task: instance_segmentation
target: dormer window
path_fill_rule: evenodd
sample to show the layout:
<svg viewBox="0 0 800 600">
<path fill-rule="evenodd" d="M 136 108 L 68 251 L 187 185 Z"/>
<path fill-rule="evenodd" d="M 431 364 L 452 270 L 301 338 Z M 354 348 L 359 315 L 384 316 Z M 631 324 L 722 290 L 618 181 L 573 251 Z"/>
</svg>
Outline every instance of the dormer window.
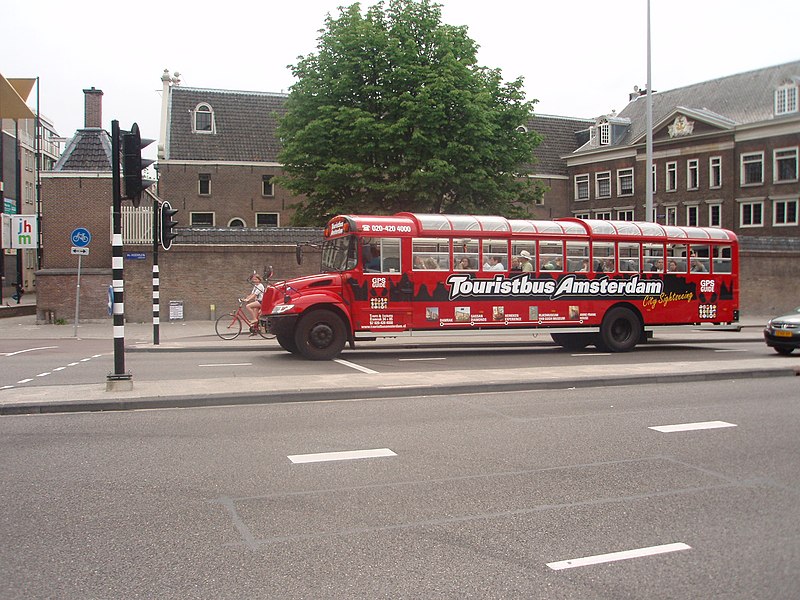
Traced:
<svg viewBox="0 0 800 600">
<path fill-rule="evenodd" d="M 215 129 L 214 117 L 214 113 L 212 108 L 209 104 L 201 103 L 193 110 L 193 124 L 195 133 L 214 133 Z"/>
<path fill-rule="evenodd" d="M 599 142 L 601 146 L 609 145 L 611 137 L 610 134 L 610 125 L 608 122 L 604 122 L 599 125 Z"/>
<path fill-rule="evenodd" d="M 798 112 L 798 84 L 794 81 L 787 81 L 775 90 L 775 104 L 774 111 L 776 116 Z"/>
</svg>

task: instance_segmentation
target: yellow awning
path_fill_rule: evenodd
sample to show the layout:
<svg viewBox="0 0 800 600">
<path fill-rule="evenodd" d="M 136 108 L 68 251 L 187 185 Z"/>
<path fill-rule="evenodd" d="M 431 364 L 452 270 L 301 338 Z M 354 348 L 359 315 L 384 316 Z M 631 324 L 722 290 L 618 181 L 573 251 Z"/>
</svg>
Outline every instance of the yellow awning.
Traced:
<svg viewBox="0 0 800 600">
<path fill-rule="evenodd" d="M 0 118 L 17 119 L 35 119 L 35 114 L 26 103 L 25 100 L 31 92 L 35 79 L 13 79 L 9 80 L 0 74 Z"/>
</svg>

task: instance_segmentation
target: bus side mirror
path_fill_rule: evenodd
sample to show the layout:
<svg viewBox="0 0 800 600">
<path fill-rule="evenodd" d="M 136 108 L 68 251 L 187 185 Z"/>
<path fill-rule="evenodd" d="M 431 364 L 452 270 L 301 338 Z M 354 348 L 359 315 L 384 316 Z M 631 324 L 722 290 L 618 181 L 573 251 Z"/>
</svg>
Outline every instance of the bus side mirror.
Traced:
<svg viewBox="0 0 800 600">
<path fill-rule="evenodd" d="M 302 265 L 303 257 L 303 250 L 302 245 L 298 243 L 296 246 L 295 254 L 296 256 L 296 261 L 298 265 Z"/>
</svg>

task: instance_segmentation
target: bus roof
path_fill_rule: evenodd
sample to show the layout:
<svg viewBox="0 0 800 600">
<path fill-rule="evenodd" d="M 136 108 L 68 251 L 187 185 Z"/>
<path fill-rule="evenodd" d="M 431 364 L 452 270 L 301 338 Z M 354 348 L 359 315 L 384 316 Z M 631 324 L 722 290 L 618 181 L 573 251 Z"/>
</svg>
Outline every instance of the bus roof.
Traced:
<svg viewBox="0 0 800 600">
<path fill-rule="evenodd" d="M 391 216 L 341 215 L 330 220 L 325 235 L 352 232 L 392 234 L 401 233 L 412 236 L 450 232 L 459 234 L 485 232 L 495 232 L 502 238 L 514 233 L 529 234 L 540 234 L 561 237 L 621 237 L 684 240 L 736 241 L 737 237 L 732 231 L 720 228 L 676 226 L 668 226 L 650 222 L 582 219 L 568 217 L 551 220 L 509 219 L 499 216 L 428 214 L 402 212 Z M 335 222 L 339 227 L 332 227 Z"/>
</svg>

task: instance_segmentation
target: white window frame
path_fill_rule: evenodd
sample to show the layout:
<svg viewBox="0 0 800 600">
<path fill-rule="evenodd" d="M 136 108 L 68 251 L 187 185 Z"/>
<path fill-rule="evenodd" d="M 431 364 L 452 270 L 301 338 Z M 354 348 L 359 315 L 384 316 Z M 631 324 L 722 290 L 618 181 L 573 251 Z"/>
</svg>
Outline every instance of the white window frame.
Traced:
<svg viewBox="0 0 800 600">
<path fill-rule="evenodd" d="M 634 189 L 634 168 L 617 169 L 617 196 L 621 197 L 628 196 L 633 196 L 635 192 Z M 623 189 L 623 180 L 629 180 L 630 182 L 629 191 Z"/>
<path fill-rule="evenodd" d="M 761 200 L 749 200 L 739 202 L 739 223 L 740 228 L 760 228 L 764 226 L 764 202 Z M 756 206 L 760 207 L 760 219 L 757 223 L 753 219 L 752 207 Z M 750 216 L 751 220 L 749 223 L 745 223 L 745 207 L 751 207 L 751 214 Z"/>
<path fill-rule="evenodd" d="M 634 221 L 634 209 L 618 209 L 617 212 L 617 220 L 622 221 Z"/>
<path fill-rule="evenodd" d="M 686 225 L 695 227 L 699 225 L 699 206 L 696 204 L 689 204 L 685 206 L 686 210 L 685 214 L 686 218 Z"/>
<path fill-rule="evenodd" d="M 779 199 L 773 200 L 773 226 L 778 227 L 783 227 L 796 226 L 799 224 L 798 217 L 798 212 L 800 208 L 800 200 L 795 198 L 791 199 Z M 794 221 L 787 221 L 786 216 L 788 212 L 787 209 L 790 204 L 794 205 Z M 784 222 L 778 222 L 778 209 L 779 205 L 784 205 Z"/>
<path fill-rule="evenodd" d="M 595 198 L 611 198 L 611 172 L 609 171 L 595 173 Z M 605 184 L 608 193 L 601 193 L 601 184 Z"/>
<path fill-rule="evenodd" d="M 274 177 L 273 175 L 262 175 L 262 188 L 261 192 L 263 197 L 271 198 L 275 196 L 275 185 L 273 181 Z M 269 186 L 269 189 L 266 187 Z"/>
<path fill-rule="evenodd" d="M 193 133 L 204 134 L 215 134 L 215 116 L 213 108 L 209 103 L 199 103 L 192 112 L 192 129 Z M 208 115 L 210 121 L 208 129 L 200 129 L 197 127 L 198 123 L 198 115 Z"/>
<path fill-rule="evenodd" d="M 740 187 L 746 187 L 764 185 L 764 151 L 759 151 L 757 152 L 752 152 L 742 153 L 740 156 Z M 761 176 L 759 181 L 746 182 L 746 166 L 751 164 L 760 164 Z"/>
<path fill-rule="evenodd" d="M 713 156 L 709 158 L 709 189 L 718 189 L 722 188 L 722 156 Z"/>
<path fill-rule="evenodd" d="M 610 123 L 606 122 L 599 125 L 599 142 L 601 146 L 605 146 L 610 145 L 611 140 L 610 139 Z"/>
<path fill-rule="evenodd" d="M 591 213 L 585 212 L 587 213 L 576 213 L 574 214 L 574 218 L 583 219 L 591 219 Z"/>
<path fill-rule="evenodd" d="M 266 227 L 264 228 L 280 227 L 280 213 L 275 211 L 264 211 L 260 212 L 255 212 L 255 221 L 256 227 Z M 269 225 L 259 224 L 259 217 L 263 216 L 265 215 L 274 215 L 276 221 L 275 225 Z"/>
<path fill-rule="evenodd" d="M 231 228 L 232 227 L 240 227 L 238 226 L 234 226 L 233 223 L 235 221 L 239 221 L 242 223 L 241 227 L 247 227 L 246 220 L 240 217 L 232 217 L 228 222 L 227 227 Z"/>
<path fill-rule="evenodd" d="M 189 214 L 189 219 L 190 227 L 215 227 L 216 221 L 216 217 L 215 212 L 211 211 L 191 211 Z M 194 223 L 195 215 L 211 215 L 211 225 L 198 225 Z"/>
<path fill-rule="evenodd" d="M 710 202 L 708 205 L 708 222 L 710 227 L 722 227 L 722 216 L 723 202 Z M 715 212 L 715 208 L 717 213 L 716 218 L 714 214 Z"/>
<path fill-rule="evenodd" d="M 698 159 L 687 159 L 687 190 L 698 190 L 700 184 L 699 161 Z"/>
<path fill-rule="evenodd" d="M 793 147 L 783 148 L 778 148 L 773 151 L 773 183 L 792 183 L 798 181 L 798 146 Z M 779 162 L 794 160 L 794 178 L 786 179 L 780 179 L 780 166 Z M 782 153 L 785 156 L 778 156 Z"/>
<path fill-rule="evenodd" d="M 575 201 L 585 201 L 590 199 L 590 177 L 588 173 L 580 174 L 574 176 L 574 197 Z M 581 196 L 580 190 L 585 189 L 585 196 Z"/>
<path fill-rule="evenodd" d="M 612 220 L 612 215 L 611 211 L 605 210 L 601 211 L 596 211 L 595 216 L 594 218 L 600 220 Z"/>
<path fill-rule="evenodd" d="M 657 192 L 657 166 L 654 162 L 652 166 L 652 171 L 651 175 L 652 179 L 652 190 L 654 194 Z"/>
<path fill-rule="evenodd" d="M 665 225 L 672 226 L 677 226 L 677 206 L 666 206 L 665 209 Z"/>
<path fill-rule="evenodd" d="M 798 85 L 795 83 L 787 83 L 776 88 L 774 98 L 774 113 L 777 117 L 779 115 L 790 114 L 798 112 Z"/>
<path fill-rule="evenodd" d="M 665 164 L 665 172 L 666 176 L 665 185 L 665 192 L 673 192 L 677 191 L 678 187 L 677 182 L 677 161 L 670 161 Z"/>
</svg>

